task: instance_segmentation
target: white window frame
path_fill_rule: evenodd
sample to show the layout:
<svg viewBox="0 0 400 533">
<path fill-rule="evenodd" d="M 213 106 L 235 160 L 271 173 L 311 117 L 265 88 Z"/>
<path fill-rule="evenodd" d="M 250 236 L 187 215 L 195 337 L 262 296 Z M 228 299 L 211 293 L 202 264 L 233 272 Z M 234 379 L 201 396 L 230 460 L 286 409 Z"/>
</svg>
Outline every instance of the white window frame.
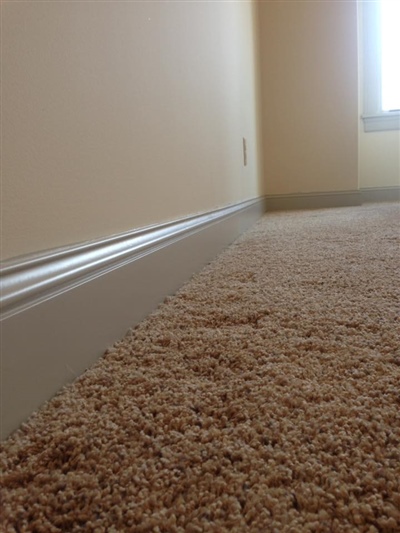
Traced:
<svg viewBox="0 0 400 533">
<path fill-rule="evenodd" d="M 359 0 L 359 13 L 361 17 L 362 49 L 362 88 L 363 112 L 362 116 L 365 132 L 396 130 L 400 129 L 400 111 L 383 111 L 381 103 L 381 42 L 380 19 L 380 0 Z"/>
</svg>

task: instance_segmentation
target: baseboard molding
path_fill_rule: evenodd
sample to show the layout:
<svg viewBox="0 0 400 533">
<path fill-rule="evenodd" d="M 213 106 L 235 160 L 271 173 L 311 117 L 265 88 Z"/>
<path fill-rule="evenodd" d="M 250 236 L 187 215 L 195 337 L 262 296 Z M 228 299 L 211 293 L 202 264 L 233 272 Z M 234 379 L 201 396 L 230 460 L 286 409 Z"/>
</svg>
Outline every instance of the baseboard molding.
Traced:
<svg viewBox="0 0 400 533">
<path fill-rule="evenodd" d="M 65 248 L 3 264 L 1 286 L 2 379 L 1 438 L 5 438 L 35 410 L 66 384 L 78 376 L 104 353 L 105 349 L 151 312 L 167 295 L 172 294 L 197 271 L 211 260 L 260 217 L 265 211 L 265 198 L 257 198 L 210 212 L 79 246 Z"/>
<path fill-rule="evenodd" d="M 392 187 L 370 188 L 361 188 L 360 190 L 363 203 L 376 202 L 396 201 L 400 201 L 400 186 L 394 186 Z"/>
<path fill-rule="evenodd" d="M 313 209 L 332 207 L 344 207 L 361 205 L 361 195 L 359 191 L 355 191 L 344 191 L 320 193 L 305 193 L 278 195 L 267 195 L 265 200 L 267 211 L 288 210 Z"/>
</svg>

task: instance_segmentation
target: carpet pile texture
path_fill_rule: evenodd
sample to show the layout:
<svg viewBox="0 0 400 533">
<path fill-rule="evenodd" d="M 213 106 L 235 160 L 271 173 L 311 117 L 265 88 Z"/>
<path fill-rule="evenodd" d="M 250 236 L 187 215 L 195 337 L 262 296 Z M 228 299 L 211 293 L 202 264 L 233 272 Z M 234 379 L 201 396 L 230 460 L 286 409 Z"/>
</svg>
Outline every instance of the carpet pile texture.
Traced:
<svg viewBox="0 0 400 533">
<path fill-rule="evenodd" d="M 1 531 L 10 532 L 227 532 L 400 532 L 400 364 L 399 311 L 400 215 L 399 204 L 383 203 L 357 207 L 268 214 L 151 315 L 108 350 L 101 360 L 39 410 L 1 446 L 2 488 Z"/>
</svg>

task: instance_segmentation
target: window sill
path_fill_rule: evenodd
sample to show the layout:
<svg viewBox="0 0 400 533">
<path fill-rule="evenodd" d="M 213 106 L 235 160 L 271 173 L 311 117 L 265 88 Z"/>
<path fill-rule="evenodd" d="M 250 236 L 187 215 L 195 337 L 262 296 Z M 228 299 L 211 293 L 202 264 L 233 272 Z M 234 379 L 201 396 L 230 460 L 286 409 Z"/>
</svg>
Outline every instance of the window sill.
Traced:
<svg viewBox="0 0 400 533">
<path fill-rule="evenodd" d="M 364 124 L 364 132 L 386 131 L 391 130 L 400 130 L 400 111 L 395 111 L 374 115 L 363 115 L 362 117 Z"/>
</svg>

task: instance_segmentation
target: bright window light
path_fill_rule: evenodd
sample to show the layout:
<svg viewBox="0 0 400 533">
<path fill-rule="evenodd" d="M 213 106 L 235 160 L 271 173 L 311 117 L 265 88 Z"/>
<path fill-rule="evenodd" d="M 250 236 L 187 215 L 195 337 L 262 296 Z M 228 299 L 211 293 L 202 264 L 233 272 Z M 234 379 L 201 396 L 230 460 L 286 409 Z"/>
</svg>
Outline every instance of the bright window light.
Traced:
<svg viewBox="0 0 400 533">
<path fill-rule="evenodd" d="M 381 0 L 381 33 L 382 55 L 382 107 L 383 111 L 387 111 L 400 110 L 400 0 Z"/>
</svg>

